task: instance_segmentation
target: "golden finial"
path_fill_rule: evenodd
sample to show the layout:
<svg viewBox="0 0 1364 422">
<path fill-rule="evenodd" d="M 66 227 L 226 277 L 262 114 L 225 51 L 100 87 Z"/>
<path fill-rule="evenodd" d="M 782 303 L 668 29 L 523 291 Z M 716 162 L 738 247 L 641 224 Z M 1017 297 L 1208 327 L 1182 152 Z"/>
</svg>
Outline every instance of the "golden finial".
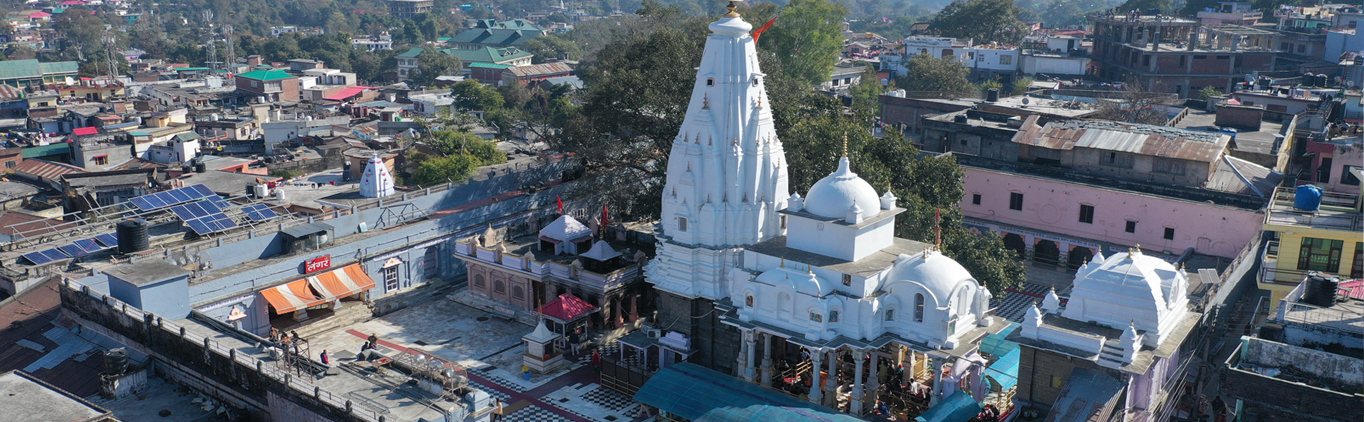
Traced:
<svg viewBox="0 0 1364 422">
<path fill-rule="evenodd" d="M 703 110 L 707 110 L 709 109 L 708 98 L 708 93 L 704 93 L 706 94 L 703 94 Z"/>
<path fill-rule="evenodd" d="M 728 0 L 728 4 L 726 8 L 729 12 L 721 16 L 728 18 L 737 18 L 741 16 L 735 11 L 737 7 L 737 2 L 743 0 Z"/>
<path fill-rule="evenodd" d="M 781 258 L 780 265 L 781 268 L 785 268 L 784 254 Z"/>
<path fill-rule="evenodd" d="M 848 155 L 848 139 L 847 134 L 845 131 L 843 138 L 842 153 L 842 157 L 847 157 Z"/>
</svg>

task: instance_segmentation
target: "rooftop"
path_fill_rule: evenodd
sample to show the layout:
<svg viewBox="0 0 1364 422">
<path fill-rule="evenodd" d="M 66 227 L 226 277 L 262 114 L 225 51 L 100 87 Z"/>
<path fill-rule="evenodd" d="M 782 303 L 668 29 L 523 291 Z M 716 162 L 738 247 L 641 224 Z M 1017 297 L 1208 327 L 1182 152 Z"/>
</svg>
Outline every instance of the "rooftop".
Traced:
<svg viewBox="0 0 1364 422">
<path fill-rule="evenodd" d="M 1275 193 L 1266 213 L 1265 222 L 1266 230 L 1271 230 L 1271 226 L 1278 226 L 1277 231 L 1298 228 L 1306 228 L 1322 230 L 1359 232 L 1364 229 L 1361 213 L 1358 209 L 1360 199 L 1358 195 L 1333 192 L 1323 192 L 1320 209 L 1316 211 L 1304 211 L 1293 206 L 1296 196 L 1295 188 L 1281 187 Z"/>
<path fill-rule="evenodd" d="M 13 420 L 36 421 L 61 421 L 65 422 L 96 421 L 105 420 L 111 413 L 80 398 L 59 389 L 23 372 L 11 371 L 0 376 L 0 409 L 4 409 L 6 415 Z"/>
<path fill-rule="evenodd" d="M 1283 123 L 1267 121 L 1261 121 L 1259 131 L 1238 131 L 1232 150 L 1243 151 L 1256 154 L 1269 155 L 1274 153 L 1274 146 L 1284 127 Z M 1175 127 L 1197 131 L 1203 131 L 1210 134 L 1220 134 L 1220 129 L 1216 124 L 1216 112 L 1200 111 L 1190 109 L 1187 114 L 1175 123 Z"/>
<path fill-rule="evenodd" d="M 1056 150 L 1069 150 L 1077 147 L 1098 149 L 1205 162 L 1211 162 L 1221 157 L 1230 141 L 1230 136 L 1217 132 L 1197 131 L 1160 126 L 1106 121 L 1087 121 L 1073 120 L 1049 123 L 1044 126 L 1025 125 L 1012 140 L 1016 143 Z"/>
<path fill-rule="evenodd" d="M 892 245 L 857 261 L 853 261 L 821 255 L 789 247 L 786 244 L 787 236 L 781 236 L 750 246 L 747 250 L 774 257 L 783 257 L 792 261 L 811 265 L 842 273 L 866 277 L 889 268 L 901 254 L 914 255 L 927 249 L 932 246 L 926 243 L 896 237 Z"/>
<path fill-rule="evenodd" d="M 135 264 L 130 264 L 111 266 L 104 269 L 102 271 L 121 280 L 140 286 L 190 274 L 190 271 L 162 260 L 154 259 L 140 261 Z"/>
<path fill-rule="evenodd" d="M 295 78 L 297 77 L 282 70 L 257 70 L 255 71 L 249 72 L 237 75 L 237 77 L 265 81 L 271 81 Z"/>
</svg>

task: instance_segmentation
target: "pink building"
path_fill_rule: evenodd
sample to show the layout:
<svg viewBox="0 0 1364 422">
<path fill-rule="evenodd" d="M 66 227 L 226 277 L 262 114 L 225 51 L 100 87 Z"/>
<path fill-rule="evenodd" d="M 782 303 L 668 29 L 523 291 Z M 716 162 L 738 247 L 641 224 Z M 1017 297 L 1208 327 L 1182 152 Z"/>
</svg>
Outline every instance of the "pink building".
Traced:
<svg viewBox="0 0 1364 422">
<path fill-rule="evenodd" d="M 1263 213 L 1253 206 L 1218 205 L 1207 202 L 1126 190 L 1010 171 L 965 165 L 964 196 L 960 205 L 970 225 L 999 232 L 1008 246 L 1027 258 L 1046 263 L 1056 263 L 1076 268 L 1104 246 L 1123 248 L 1139 244 L 1146 250 L 1168 252 L 1176 256 L 1190 247 L 1201 254 L 1232 258 L 1263 229 Z"/>
</svg>

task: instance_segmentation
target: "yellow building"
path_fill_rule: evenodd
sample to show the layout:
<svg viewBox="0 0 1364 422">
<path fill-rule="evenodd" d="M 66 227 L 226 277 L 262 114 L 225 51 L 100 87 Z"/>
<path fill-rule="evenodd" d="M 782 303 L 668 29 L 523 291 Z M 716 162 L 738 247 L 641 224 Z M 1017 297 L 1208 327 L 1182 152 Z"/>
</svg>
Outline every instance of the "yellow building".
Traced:
<svg viewBox="0 0 1364 422">
<path fill-rule="evenodd" d="M 1364 228 L 1361 224 L 1362 218 L 1360 196 L 1352 193 L 1324 192 L 1320 209 L 1314 213 L 1294 208 L 1295 187 L 1279 187 L 1266 213 L 1264 231 L 1273 233 L 1277 240 L 1270 242 L 1264 253 L 1259 288 L 1271 291 L 1271 312 L 1287 293 L 1303 281 L 1310 270 L 1336 275 L 1344 279 L 1356 279 L 1364 276 Z"/>
</svg>

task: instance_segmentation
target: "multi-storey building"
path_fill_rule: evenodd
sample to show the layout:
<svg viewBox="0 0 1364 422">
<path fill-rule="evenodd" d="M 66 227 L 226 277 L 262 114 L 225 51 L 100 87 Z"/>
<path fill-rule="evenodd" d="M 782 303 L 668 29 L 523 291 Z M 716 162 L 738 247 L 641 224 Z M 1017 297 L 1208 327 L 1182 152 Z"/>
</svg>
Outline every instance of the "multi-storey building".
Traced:
<svg viewBox="0 0 1364 422">
<path fill-rule="evenodd" d="M 1183 97 L 1210 85 L 1224 92 L 1231 92 L 1231 86 L 1253 71 L 1273 71 L 1277 52 L 1272 45 L 1275 33 L 1251 27 L 1227 24 L 1201 28 L 1197 21 L 1165 16 L 1107 15 L 1095 20 L 1093 60 L 1098 63 L 1098 76 L 1104 80 L 1130 81 L 1142 84 L 1153 90 L 1176 93 Z"/>
<path fill-rule="evenodd" d="M 402 19 L 410 19 L 419 14 L 429 12 L 432 8 L 433 4 L 433 0 L 388 0 L 389 13 L 392 15 Z"/>
</svg>

